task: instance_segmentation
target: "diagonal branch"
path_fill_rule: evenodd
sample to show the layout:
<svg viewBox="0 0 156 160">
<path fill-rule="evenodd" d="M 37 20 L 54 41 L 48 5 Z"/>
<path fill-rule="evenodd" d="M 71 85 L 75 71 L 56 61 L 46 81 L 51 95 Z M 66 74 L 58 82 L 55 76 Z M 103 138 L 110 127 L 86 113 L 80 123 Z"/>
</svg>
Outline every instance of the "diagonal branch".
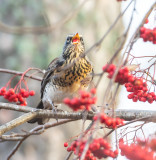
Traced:
<svg viewBox="0 0 156 160">
<path fill-rule="evenodd" d="M 5 133 L 18 126 L 36 117 L 37 113 L 36 115 L 36 112 L 29 112 L 25 114 L 24 114 L 21 116 L 7 123 L 0 126 L 0 136 Z"/>
</svg>

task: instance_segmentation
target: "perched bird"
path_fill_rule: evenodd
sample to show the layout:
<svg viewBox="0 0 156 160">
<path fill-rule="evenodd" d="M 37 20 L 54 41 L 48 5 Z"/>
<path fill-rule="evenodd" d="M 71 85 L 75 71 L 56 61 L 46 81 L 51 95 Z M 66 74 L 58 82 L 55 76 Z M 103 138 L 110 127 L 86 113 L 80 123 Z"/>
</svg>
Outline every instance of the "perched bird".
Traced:
<svg viewBox="0 0 156 160">
<path fill-rule="evenodd" d="M 59 57 L 55 59 L 50 63 L 41 83 L 41 100 L 37 107 L 39 109 L 49 109 L 54 111 L 55 113 L 57 104 L 61 104 L 64 98 L 68 97 L 72 98 L 78 94 L 79 90 L 83 90 L 88 87 L 93 77 L 93 69 L 91 63 L 88 61 L 86 56 L 84 56 L 85 49 L 84 44 L 83 37 L 77 33 L 73 35 L 68 35 L 64 46 L 62 55 Z M 45 118 L 37 118 L 30 121 L 29 122 L 29 123 L 33 123 L 38 122 L 38 124 L 43 124 L 49 119 Z"/>
</svg>

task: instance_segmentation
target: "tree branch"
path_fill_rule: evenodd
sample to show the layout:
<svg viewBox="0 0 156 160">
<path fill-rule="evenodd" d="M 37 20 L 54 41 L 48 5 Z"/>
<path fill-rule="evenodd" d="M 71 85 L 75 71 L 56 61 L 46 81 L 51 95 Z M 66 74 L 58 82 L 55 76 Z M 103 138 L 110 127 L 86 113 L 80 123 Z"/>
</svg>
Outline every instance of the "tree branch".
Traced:
<svg viewBox="0 0 156 160">
<path fill-rule="evenodd" d="M 62 120 L 60 121 L 55 123 L 51 122 L 49 122 L 43 125 L 40 125 L 34 128 L 29 131 L 24 131 L 24 133 L 12 133 L 9 135 L 4 135 L 0 136 L 0 142 L 5 141 L 18 141 L 22 140 L 25 136 L 36 135 L 38 135 L 44 132 L 46 129 L 60 125 L 62 125 L 62 124 L 74 121 L 76 120 Z"/>
<path fill-rule="evenodd" d="M 117 118 L 118 117 L 125 120 L 126 121 L 131 121 L 137 119 L 141 119 L 147 121 L 156 122 L 156 111 L 154 110 L 136 110 L 132 109 L 134 110 L 126 109 L 119 109 L 115 110 L 115 114 Z M 110 116 L 112 115 L 112 112 L 110 111 L 105 111 L 106 114 Z"/>
<path fill-rule="evenodd" d="M 36 115 L 36 112 L 29 112 L 25 114 L 9 122 L 5 124 L 0 126 L 0 136 L 5 133 L 18 126 L 36 117 L 37 113 Z"/>
<path fill-rule="evenodd" d="M 35 132 L 40 131 L 38 132 L 39 134 L 42 133 L 44 131 L 46 131 L 44 130 L 50 128 L 60 125 L 73 121 L 74 120 L 64 120 L 56 123 L 47 123 L 44 125 L 38 126 L 29 131 L 19 142 L 17 142 L 16 146 L 15 146 L 7 158 L 7 160 L 11 160 L 10 159 L 15 153 L 19 148 L 20 146 L 23 142 L 25 140 L 31 135 L 33 135 Z"/>
<path fill-rule="evenodd" d="M 52 118 L 76 120 L 82 119 L 83 117 L 83 112 L 66 112 L 68 111 L 54 113 L 50 110 L 46 110 L 36 109 L 29 107 L 25 107 L 19 106 L 14 104 L 0 103 L 0 109 L 4 109 L 17 111 L 22 112 L 29 112 L 25 114 L 24 114 L 17 118 L 1 126 L 0 127 L 0 136 L 14 128 L 32 119 L 37 117 Z M 141 119 L 147 121 L 156 122 L 156 111 L 150 110 L 152 111 L 146 110 L 133 110 L 119 109 L 115 111 L 115 115 L 118 117 L 122 118 L 127 121 L 129 121 L 137 119 Z M 92 120 L 93 116 L 97 113 L 88 113 L 86 117 L 87 120 Z M 112 116 L 112 111 L 110 110 L 105 110 L 105 112 L 108 116 Z"/>
<path fill-rule="evenodd" d="M 0 72 L 5 73 L 11 74 L 15 75 L 22 76 L 24 72 L 21 72 L 13 70 L 6 69 L 0 68 Z M 28 77 L 35 80 L 42 81 L 42 78 L 37 76 L 34 76 L 30 74 L 26 74 L 23 76 Z"/>
<path fill-rule="evenodd" d="M 54 31 L 54 30 L 59 28 L 69 21 L 75 16 L 76 16 L 83 6 L 88 0 L 84 0 L 77 8 L 75 8 L 71 11 L 58 22 L 55 24 L 51 26 L 47 26 L 31 27 L 26 27 L 10 26 L 0 21 L 0 29 L 2 32 L 14 34 L 24 34 L 28 33 L 37 34 L 46 34 L 51 32 Z"/>
</svg>

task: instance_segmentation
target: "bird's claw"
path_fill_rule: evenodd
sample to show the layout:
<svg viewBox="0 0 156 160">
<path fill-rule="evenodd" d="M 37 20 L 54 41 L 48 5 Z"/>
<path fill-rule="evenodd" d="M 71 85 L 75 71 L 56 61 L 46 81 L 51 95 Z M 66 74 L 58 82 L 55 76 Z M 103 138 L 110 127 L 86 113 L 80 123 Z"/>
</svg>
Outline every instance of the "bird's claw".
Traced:
<svg viewBox="0 0 156 160">
<path fill-rule="evenodd" d="M 56 111 L 58 111 L 56 107 L 53 107 L 52 110 L 53 113 L 56 114 L 56 118 L 55 116 L 57 122 L 58 122 L 58 118 L 57 114 L 58 112 Z"/>
</svg>

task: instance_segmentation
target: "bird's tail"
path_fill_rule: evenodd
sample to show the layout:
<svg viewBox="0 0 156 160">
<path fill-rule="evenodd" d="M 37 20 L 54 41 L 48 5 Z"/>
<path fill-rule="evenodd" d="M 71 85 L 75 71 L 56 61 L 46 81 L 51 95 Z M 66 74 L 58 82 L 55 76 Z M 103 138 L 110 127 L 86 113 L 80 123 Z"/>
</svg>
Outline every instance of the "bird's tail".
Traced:
<svg viewBox="0 0 156 160">
<path fill-rule="evenodd" d="M 36 122 L 40 125 L 44 124 L 45 122 L 44 123 L 44 118 L 35 118 L 27 122 L 30 123 L 36 123 Z M 44 107 L 42 101 L 40 101 L 37 107 L 37 109 L 43 109 Z"/>
</svg>

